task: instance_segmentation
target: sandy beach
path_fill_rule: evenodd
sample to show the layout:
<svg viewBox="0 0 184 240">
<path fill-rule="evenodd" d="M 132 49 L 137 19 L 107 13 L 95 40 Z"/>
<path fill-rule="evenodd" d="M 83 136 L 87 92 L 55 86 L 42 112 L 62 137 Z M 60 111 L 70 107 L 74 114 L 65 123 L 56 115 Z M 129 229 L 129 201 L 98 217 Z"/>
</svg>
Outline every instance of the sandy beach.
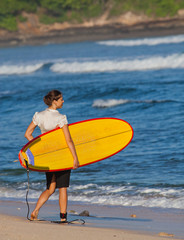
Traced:
<svg viewBox="0 0 184 240">
<path fill-rule="evenodd" d="M 24 219 L 26 218 L 9 216 L 0 214 L 0 238 L 3 240 L 18 240 L 25 239 L 29 240 L 34 239 L 52 239 L 57 238 L 60 236 L 64 236 L 66 240 L 76 239 L 89 239 L 89 240 L 93 239 L 100 240 L 115 239 L 134 240 L 132 239 L 140 240 L 165 239 L 165 237 L 156 236 L 156 235 L 142 233 L 138 233 L 134 231 L 128 231 L 117 229 L 94 228 L 96 227 L 91 228 L 86 226 L 78 226 L 59 224 L 54 224 L 46 222 L 30 222 Z M 176 238 L 171 238 L 174 239 Z"/>
<path fill-rule="evenodd" d="M 81 205 L 69 204 L 69 220 L 79 218 L 85 220 L 85 224 L 81 226 L 80 222 L 73 224 L 59 224 L 51 223 L 50 220 L 60 220 L 57 218 L 58 212 L 58 207 L 56 203 L 48 203 L 41 209 L 39 217 L 45 220 L 40 222 L 32 221 L 31 222 L 26 219 L 27 207 L 25 203 L 10 201 L 0 201 L 0 239 L 4 240 L 39 239 L 52 239 L 59 236 L 59 234 L 64 235 L 65 239 L 71 240 L 72 239 L 101 239 L 99 240 L 108 239 L 141 240 L 164 239 L 168 238 L 175 239 L 184 239 L 182 227 L 184 220 L 182 211 L 178 210 L 168 210 L 137 207 L 115 207 L 101 206 Z M 90 213 L 89 217 L 75 215 L 85 209 L 87 209 Z M 31 210 L 35 205 L 31 202 L 30 206 Z"/>
<path fill-rule="evenodd" d="M 121 230 L 117 229 L 105 229 L 99 228 L 79 227 L 67 225 L 50 224 L 46 222 L 29 222 L 22 218 L 6 216 L 1 214 L 0 217 L 0 238 L 3 240 L 10 239 L 8 240 L 35 239 L 54 239 L 63 236 L 66 240 L 75 239 L 90 239 L 102 240 L 105 239 L 125 239 L 129 240 L 134 239 L 141 240 L 145 239 L 149 240 L 156 239 L 165 239 L 163 238 L 149 235 L 145 235 Z"/>
</svg>

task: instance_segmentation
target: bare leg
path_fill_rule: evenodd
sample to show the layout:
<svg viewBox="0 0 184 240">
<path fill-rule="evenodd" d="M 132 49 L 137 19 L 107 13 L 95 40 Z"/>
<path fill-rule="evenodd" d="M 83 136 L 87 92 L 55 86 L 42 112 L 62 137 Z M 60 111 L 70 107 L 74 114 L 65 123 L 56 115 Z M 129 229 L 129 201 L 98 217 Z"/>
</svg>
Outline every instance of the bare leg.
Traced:
<svg viewBox="0 0 184 240">
<path fill-rule="evenodd" d="M 60 212 L 65 214 L 67 211 L 67 199 L 68 201 L 67 192 L 67 188 L 59 188 L 59 200 Z M 61 221 L 65 221 L 67 219 L 61 219 Z"/>
<path fill-rule="evenodd" d="M 56 186 L 56 182 L 55 175 L 53 175 L 51 183 L 49 189 L 47 189 L 43 192 L 42 193 L 39 198 L 38 200 L 35 208 L 31 214 L 31 220 L 37 220 L 37 217 L 40 209 L 43 205 L 55 191 Z"/>
</svg>

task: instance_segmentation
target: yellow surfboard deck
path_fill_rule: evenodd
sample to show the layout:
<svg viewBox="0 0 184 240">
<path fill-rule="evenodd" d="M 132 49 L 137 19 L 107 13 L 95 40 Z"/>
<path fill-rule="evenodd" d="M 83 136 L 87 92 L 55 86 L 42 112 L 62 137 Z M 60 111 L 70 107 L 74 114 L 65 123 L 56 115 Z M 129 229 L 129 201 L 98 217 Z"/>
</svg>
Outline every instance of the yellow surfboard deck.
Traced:
<svg viewBox="0 0 184 240">
<path fill-rule="evenodd" d="M 133 129 L 130 124 L 123 120 L 115 118 L 98 118 L 74 123 L 69 125 L 69 129 L 75 146 L 79 161 L 80 167 L 100 161 L 109 157 L 117 153 L 123 149 L 129 144 L 133 137 Z M 48 172 L 64 170 L 73 168 L 73 158 L 65 140 L 65 137 L 62 129 L 58 128 L 46 133 L 39 136 L 35 138 L 29 142 L 23 147 L 19 153 L 19 159 L 22 166 L 26 168 L 25 160 L 27 161 L 29 169 L 35 171 L 41 171 Z"/>
</svg>

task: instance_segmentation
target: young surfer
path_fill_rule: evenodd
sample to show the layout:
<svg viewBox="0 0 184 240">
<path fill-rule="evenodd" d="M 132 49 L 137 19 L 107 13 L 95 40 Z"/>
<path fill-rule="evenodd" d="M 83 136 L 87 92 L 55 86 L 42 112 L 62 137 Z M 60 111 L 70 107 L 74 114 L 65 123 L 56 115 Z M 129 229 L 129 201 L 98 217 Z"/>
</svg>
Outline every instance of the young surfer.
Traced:
<svg viewBox="0 0 184 240">
<path fill-rule="evenodd" d="M 42 134 L 58 127 L 62 128 L 65 136 L 66 142 L 72 154 L 73 158 L 73 169 L 79 168 L 79 163 L 74 144 L 71 137 L 68 126 L 66 115 L 61 114 L 56 110 L 62 108 L 64 102 L 63 97 L 61 92 L 57 90 L 52 90 L 44 97 L 44 101 L 48 108 L 41 112 L 36 112 L 33 117 L 32 121 L 25 132 L 25 136 L 29 141 L 33 139 L 32 134 L 37 125 L 40 129 Z M 51 172 L 47 172 L 46 175 L 47 184 L 47 188 L 40 196 L 38 200 L 35 208 L 31 214 L 31 220 L 36 220 L 40 209 L 43 205 L 55 191 L 56 188 L 59 188 L 59 199 L 60 213 L 60 217 L 63 222 L 67 220 L 67 199 L 68 201 L 67 192 L 67 187 L 69 187 L 70 175 L 70 169 L 65 171 Z"/>
</svg>

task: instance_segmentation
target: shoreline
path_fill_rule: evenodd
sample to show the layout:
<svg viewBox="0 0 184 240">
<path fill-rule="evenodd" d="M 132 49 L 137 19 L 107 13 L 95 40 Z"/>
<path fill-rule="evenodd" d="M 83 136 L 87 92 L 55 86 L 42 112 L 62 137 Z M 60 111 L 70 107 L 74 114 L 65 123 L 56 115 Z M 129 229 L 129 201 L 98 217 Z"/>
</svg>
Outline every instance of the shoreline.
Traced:
<svg viewBox="0 0 184 240">
<path fill-rule="evenodd" d="M 45 240 L 56 238 L 61 235 L 67 240 L 75 239 L 86 240 L 84 239 L 95 240 L 93 239 L 100 240 L 108 240 L 113 239 L 120 240 L 124 239 L 129 240 L 164 240 L 166 237 L 152 235 L 148 235 L 143 233 L 116 229 L 95 228 L 91 228 L 87 226 L 82 226 L 54 224 L 46 222 L 30 222 L 26 221 L 26 223 L 23 218 L 10 216 L 0 214 L 0 235 L 1 239 L 17 240 L 21 240 L 25 239 L 30 240 L 34 239 Z M 171 238 L 174 239 L 176 238 Z"/>
<path fill-rule="evenodd" d="M 99 232 L 103 229 L 107 232 L 121 232 L 121 234 L 125 232 L 129 232 L 131 234 L 137 234 L 141 236 L 144 235 L 148 236 L 146 240 L 150 237 L 154 236 L 155 239 L 161 239 L 160 233 L 165 233 L 164 237 L 172 237 L 172 239 L 184 239 L 184 231 L 182 227 L 184 223 L 184 209 L 174 209 L 153 208 L 139 207 L 131 207 L 109 206 L 78 204 L 69 202 L 68 209 L 68 220 L 70 221 L 76 219 L 81 218 L 86 221 L 85 225 L 81 226 L 77 224 L 77 228 L 82 229 L 88 228 L 98 232 Z M 4 215 L 6 219 L 11 222 L 13 218 L 19 219 L 21 223 L 28 227 L 29 224 L 34 224 L 26 219 L 27 211 L 27 206 L 24 202 L 10 201 L 4 201 L 0 200 L 0 215 Z M 55 228 L 55 224 L 48 223 L 51 220 L 59 220 L 59 207 L 57 201 L 50 201 L 44 205 L 39 214 L 39 218 L 47 221 L 42 223 L 43 225 L 54 226 Z M 89 211 L 90 216 L 79 216 L 79 213 L 85 210 Z M 30 211 L 34 210 L 33 209 L 35 204 L 30 203 Z M 41 222 L 39 223 L 33 223 L 38 225 L 42 224 Z M 73 228 L 73 227 L 75 224 L 69 227 Z M 1 222 L 0 229 L 2 224 Z"/>
<path fill-rule="evenodd" d="M 142 38 L 149 37 L 168 36 L 173 35 L 177 35 L 184 34 L 184 24 L 183 20 L 179 25 L 177 20 L 167 21 L 158 21 L 139 23 L 131 26 L 123 25 L 119 23 L 113 24 L 108 24 L 100 26 L 86 27 L 72 27 L 64 29 L 58 30 L 53 30 L 48 32 L 42 33 L 35 35 L 27 35 L 19 32 L 11 33 L 10 32 L 4 36 L 1 36 L 0 41 L 0 48 L 9 47 L 24 46 L 29 45 L 33 46 L 35 45 L 58 44 L 91 41 L 113 40 L 124 39 Z"/>
</svg>

